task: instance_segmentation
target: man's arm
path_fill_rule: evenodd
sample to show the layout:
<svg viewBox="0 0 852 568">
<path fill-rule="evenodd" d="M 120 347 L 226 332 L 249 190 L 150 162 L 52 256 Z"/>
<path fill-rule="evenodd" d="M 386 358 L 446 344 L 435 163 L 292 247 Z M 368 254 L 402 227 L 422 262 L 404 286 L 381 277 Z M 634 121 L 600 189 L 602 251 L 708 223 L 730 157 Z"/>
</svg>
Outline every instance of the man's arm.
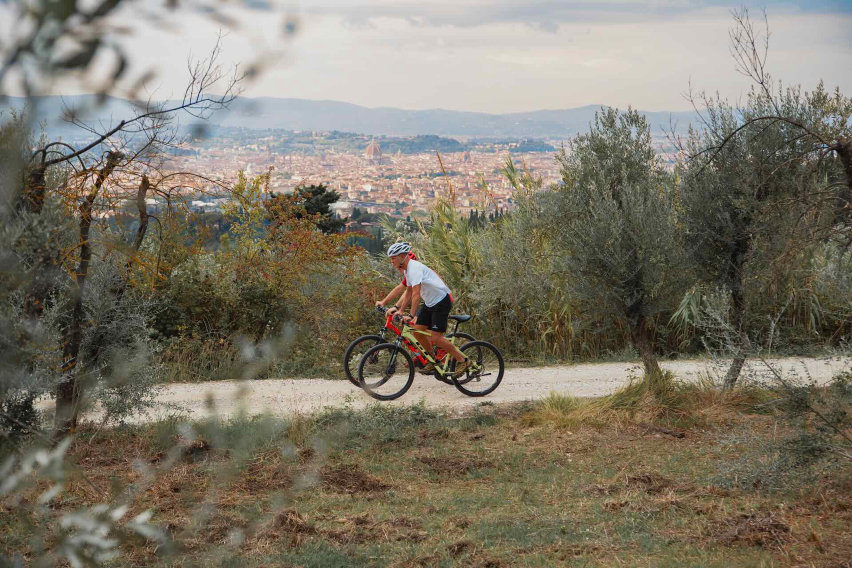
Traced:
<svg viewBox="0 0 852 568">
<path fill-rule="evenodd" d="M 401 283 L 400 283 L 388 293 L 388 295 L 380 301 L 376 303 L 377 307 L 381 306 L 383 307 L 386 303 L 390 301 L 390 299 L 401 293 L 406 287 Z"/>
<path fill-rule="evenodd" d="M 411 297 L 411 288 L 406 287 L 405 291 L 401 297 L 393 308 L 401 312 L 405 310 L 408 304 Z"/>
<path fill-rule="evenodd" d="M 411 317 L 415 317 L 417 308 L 419 307 L 421 287 L 421 283 L 409 288 L 410 291 L 411 307 L 410 313 Z"/>
</svg>

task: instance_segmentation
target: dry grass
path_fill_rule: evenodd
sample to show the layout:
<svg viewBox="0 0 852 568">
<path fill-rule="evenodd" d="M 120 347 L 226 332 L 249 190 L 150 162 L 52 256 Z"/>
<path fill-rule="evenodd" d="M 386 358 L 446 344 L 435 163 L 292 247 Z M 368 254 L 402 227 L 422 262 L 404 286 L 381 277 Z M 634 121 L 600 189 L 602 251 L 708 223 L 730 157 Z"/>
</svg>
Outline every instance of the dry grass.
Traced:
<svg viewBox="0 0 852 568">
<path fill-rule="evenodd" d="M 698 427 L 650 419 L 667 415 L 643 410 L 632 413 L 612 407 L 592 420 L 576 420 L 577 411 L 589 412 L 594 403 L 552 397 L 532 412 L 486 407 L 463 419 L 417 415 L 415 419 L 397 411 L 344 417 L 347 421 L 370 420 L 376 432 L 358 427 L 339 434 L 332 419 L 315 423 L 304 416 L 277 430 L 282 436 L 247 452 L 244 438 L 209 433 L 184 447 L 177 461 L 169 467 L 155 427 L 114 432 L 91 441 L 81 435 L 71 456 L 100 493 L 74 477 L 53 509 L 57 512 L 100 501 L 112 482 L 139 482 L 139 462 L 154 469 L 153 481 L 134 501 L 134 512 L 151 507 L 156 519 L 181 545 L 165 557 L 149 544 L 137 542 L 126 545 L 121 565 L 205 565 L 226 563 L 243 566 L 409 566 L 702 565 L 843 566 L 852 555 L 852 472 L 843 471 L 773 493 L 733 488 L 718 483 L 719 466 L 737 458 L 740 449 L 720 442 L 719 428 L 744 427 L 760 436 L 773 436 L 773 424 L 767 416 L 745 414 L 737 407 L 756 400 L 752 394 L 707 395 L 703 400 L 714 411 Z M 11 504 L 2 501 L 4 550 L 29 547 L 23 519 L 13 514 Z M 389 417 L 398 425 L 392 436 L 381 423 Z M 618 416 L 620 420 L 608 426 L 601 416 Z M 253 424 L 237 429 L 247 437 Z"/>
<path fill-rule="evenodd" d="M 734 423 L 743 412 L 752 412 L 772 397 L 768 391 L 749 384 L 727 392 L 708 381 L 693 383 L 680 382 L 667 372 L 654 380 L 637 380 L 611 395 L 593 399 L 580 399 L 567 395 L 552 393 L 521 418 L 524 425 L 531 426 L 547 424 L 559 428 L 573 428 L 583 425 L 611 428 L 622 428 L 632 424 L 652 423 L 666 431 L 665 425 L 677 427 L 698 427 L 715 426 Z"/>
</svg>

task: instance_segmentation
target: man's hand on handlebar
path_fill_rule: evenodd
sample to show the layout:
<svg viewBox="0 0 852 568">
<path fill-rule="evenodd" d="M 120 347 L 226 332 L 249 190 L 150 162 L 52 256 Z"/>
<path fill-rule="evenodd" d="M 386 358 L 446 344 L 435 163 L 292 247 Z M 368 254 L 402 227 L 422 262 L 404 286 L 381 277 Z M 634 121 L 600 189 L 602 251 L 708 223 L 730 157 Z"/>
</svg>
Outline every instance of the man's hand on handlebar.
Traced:
<svg viewBox="0 0 852 568">
<path fill-rule="evenodd" d="M 376 308 L 379 312 L 384 313 L 390 316 L 397 321 L 402 321 L 405 323 L 414 323 L 417 317 L 408 315 L 403 315 L 397 306 L 393 306 L 389 308 L 386 308 L 377 302 Z"/>
</svg>

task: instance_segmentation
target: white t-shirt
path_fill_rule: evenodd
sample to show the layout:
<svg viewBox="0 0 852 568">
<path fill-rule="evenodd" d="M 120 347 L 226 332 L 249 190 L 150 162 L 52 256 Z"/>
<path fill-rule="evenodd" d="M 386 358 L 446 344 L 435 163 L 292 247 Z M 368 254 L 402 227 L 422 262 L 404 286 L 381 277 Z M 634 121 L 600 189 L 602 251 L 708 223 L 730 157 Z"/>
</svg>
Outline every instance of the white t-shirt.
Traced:
<svg viewBox="0 0 852 568">
<path fill-rule="evenodd" d="M 432 307 L 450 293 L 450 289 L 436 273 L 421 262 L 414 260 L 409 260 L 404 274 L 408 288 L 421 284 L 420 295 L 427 307 Z"/>
</svg>

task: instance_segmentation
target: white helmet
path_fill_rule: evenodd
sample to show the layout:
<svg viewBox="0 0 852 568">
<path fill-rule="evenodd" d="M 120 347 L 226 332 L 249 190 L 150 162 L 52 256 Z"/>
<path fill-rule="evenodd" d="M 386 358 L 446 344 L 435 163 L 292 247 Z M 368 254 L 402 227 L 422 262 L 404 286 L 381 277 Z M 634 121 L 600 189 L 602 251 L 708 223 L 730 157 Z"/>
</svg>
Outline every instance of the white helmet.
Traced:
<svg viewBox="0 0 852 568">
<path fill-rule="evenodd" d="M 411 251 L 411 247 L 408 243 L 403 242 L 392 244 L 387 251 L 387 256 L 390 257 L 396 256 L 402 254 L 406 254 Z"/>
</svg>

